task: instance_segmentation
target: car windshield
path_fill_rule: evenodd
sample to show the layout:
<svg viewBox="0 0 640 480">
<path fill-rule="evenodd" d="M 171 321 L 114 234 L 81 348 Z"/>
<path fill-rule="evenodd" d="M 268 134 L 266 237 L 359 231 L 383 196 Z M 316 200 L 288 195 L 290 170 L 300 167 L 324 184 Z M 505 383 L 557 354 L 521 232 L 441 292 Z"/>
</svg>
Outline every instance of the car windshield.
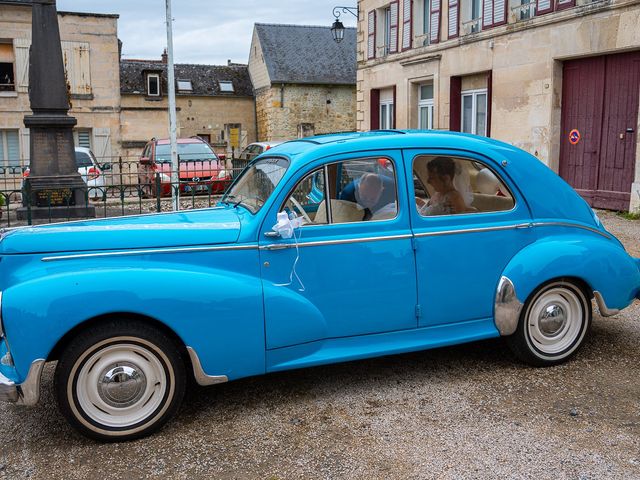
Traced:
<svg viewBox="0 0 640 480">
<path fill-rule="evenodd" d="M 90 167 L 94 165 L 89 154 L 85 152 L 81 151 L 75 151 L 75 159 L 77 167 L 78 168 Z"/>
<path fill-rule="evenodd" d="M 237 204 L 241 204 L 253 213 L 256 213 L 264 204 L 283 177 L 289 165 L 289 161 L 283 158 L 272 157 L 261 159 L 244 170 L 240 178 L 234 184 L 227 194 L 223 197 L 222 202 Z"/>
<path fill-rule="evenodd" d="M 180 162 L 210 160 L 216 160 L 217 158 L 215 154 L 207 144 L 199 142 L 195 143 L 177 143 L 178 154 Z M 170 163 L 171 161 L 170 144 L 156 144 L 156 163 Z"/>
</svg>

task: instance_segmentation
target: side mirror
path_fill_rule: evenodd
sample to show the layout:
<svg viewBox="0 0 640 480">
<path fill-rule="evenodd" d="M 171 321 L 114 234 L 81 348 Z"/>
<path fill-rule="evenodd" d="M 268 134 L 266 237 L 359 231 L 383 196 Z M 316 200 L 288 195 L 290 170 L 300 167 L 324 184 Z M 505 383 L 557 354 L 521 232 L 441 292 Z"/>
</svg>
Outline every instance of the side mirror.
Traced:
<svg viewBox="0 0 640 480">
<path fill-rule="evenodd" d="M 140 159 L 140 163 L 146 165 L 152 164 L 151 163 L 151 159 L 148 157 L 141 157 Z"/>
<path fill-rule="evenodd" d="M 105 163 L 100 166 L 101 170 L 105 171 L 110 170 L 112 170 L 112 165 L 109 163 Z"/>
</svg>

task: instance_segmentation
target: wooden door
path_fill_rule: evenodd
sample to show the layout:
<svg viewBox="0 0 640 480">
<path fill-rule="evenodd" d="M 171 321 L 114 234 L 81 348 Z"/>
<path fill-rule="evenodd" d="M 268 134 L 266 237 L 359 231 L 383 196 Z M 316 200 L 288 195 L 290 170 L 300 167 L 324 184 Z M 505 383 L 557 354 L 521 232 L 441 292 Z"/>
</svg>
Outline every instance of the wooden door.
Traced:
<svg viewBox="0 0 640 480">
<path fill-rule="evenodd" d="M 595 57 L 565 62 L 563 76 L 562 122 L 560 157 L 560 173 L 593 207 L 619 210 L 625 210 L 629 207 L 631 186 L 634 176 L 640 82 L 640 51 L 621 54 Z"/>
</svg>

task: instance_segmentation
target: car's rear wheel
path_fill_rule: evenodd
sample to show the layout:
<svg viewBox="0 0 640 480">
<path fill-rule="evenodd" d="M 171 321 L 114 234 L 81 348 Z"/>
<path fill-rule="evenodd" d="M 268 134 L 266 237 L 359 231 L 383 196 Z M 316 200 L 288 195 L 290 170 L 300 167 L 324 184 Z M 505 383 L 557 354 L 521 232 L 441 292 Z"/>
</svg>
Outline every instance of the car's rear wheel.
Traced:
<svg viewBox="0 0 640 480">
<path fill-rule="evenodd" d="M 123 441 L 145 436 L 157 430 L 175 414 L 179 407 L 185 392 L 185 366 L 176 344 L 164 333 L 146 324 L 132 321 L 111 321 L 83 331 L 69 343 L 62 353 L 55 372 L 55 386 L 58 404 L 62 413 L 73 427 L 86 436 L 103 441 Z"/>
<path fill-rule="evenodd" d="M 584 290 L 578 285 L 570 281 L 558 280 L 543 285 L 534 291 L 524 305 L 516 332 L 507 339 L 509 346 L 520 359 L 534 366 L 549 366 L 561 363 L 574 355 L 583 344 L 590 327 L 592 319 L 591 303 Z"/>
</svg>

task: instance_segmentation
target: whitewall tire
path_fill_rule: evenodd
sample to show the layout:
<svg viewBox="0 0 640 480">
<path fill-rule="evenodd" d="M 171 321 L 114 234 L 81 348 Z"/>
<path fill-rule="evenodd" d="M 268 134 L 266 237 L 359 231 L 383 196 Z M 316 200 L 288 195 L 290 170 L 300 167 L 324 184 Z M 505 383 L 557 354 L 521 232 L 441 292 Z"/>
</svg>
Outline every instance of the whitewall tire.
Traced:
<svg viewBox="0 0 640 480">
<path fill-rule="evenodd" d="M 55 387 L 59 408 L 71 425 L 84 435 L 102 441 L 123 441 L 145 436 L 157 430 L 175 414 L 183 398 L 185 389 L 185 367 L 181 355 L 172 339 L 160 331 L 143 323 L 128 321 L 109 321 L 83 331 L 69 343 L 61 355 L 55 374 Z"/>
<path fill-rule="evenodd" d="M 524 305 L 516 332 L 507 339 L 508 344 L 517 356 L 529 364 L 536 366 L 548 366 L 561 363 L 574 355 L 583 344 L 590 327 L 592 319 L 591 301 L 581 287 L 572 282 L 563 280 L 557 280 L 543 285 L 534 291 Z"/>
</svg>

